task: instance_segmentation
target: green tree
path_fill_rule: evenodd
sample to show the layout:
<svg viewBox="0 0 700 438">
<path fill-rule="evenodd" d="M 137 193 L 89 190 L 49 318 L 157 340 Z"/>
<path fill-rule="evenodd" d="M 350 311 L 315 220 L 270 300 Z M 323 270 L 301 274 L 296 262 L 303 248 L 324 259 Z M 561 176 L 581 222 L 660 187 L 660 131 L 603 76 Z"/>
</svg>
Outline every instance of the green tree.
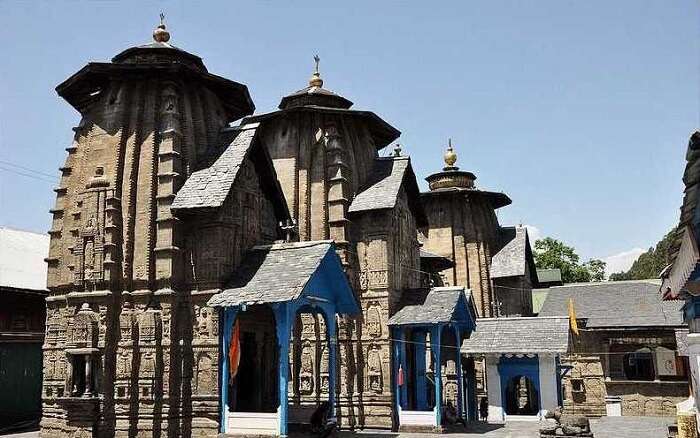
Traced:
<svg viewBox="0 0 700 438">
<path fill-rule="evenodd" d="M 624 272 L 614 273 L 610 275 L 610 281 L 635 280 L 657 278 L 662 270 L 670 263 L 671 250 L 676 236 L 676 228 L 674 228 L 659 241 L 656 246 L 643 253 L 637 258 L 628 271 Z"/>
<path fill-rule="evenodd" d="M 604 280 L 605 263 L 602 260 L 592 259 L 582 264 L 580 262 L 580 256 L 576 253 L 574 248 L 566 245 L 559 240 L 549 237 L 535 241 L 534 255 L 536 267 L 543 269 L 560 269 L 563 283 L 598 281 Z"/>
</svg>

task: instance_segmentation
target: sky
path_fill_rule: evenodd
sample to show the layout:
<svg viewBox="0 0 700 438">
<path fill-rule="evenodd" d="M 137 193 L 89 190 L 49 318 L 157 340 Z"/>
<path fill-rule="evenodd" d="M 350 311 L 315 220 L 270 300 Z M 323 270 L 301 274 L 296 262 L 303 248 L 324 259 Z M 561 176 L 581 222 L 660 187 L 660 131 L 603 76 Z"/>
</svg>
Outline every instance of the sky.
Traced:
<svg viewBox="0 0 700 438">
<path fill-rule="evenodd" d="M 125 48 L 148 42 L 162 10 L 174 45 L 201 56 L 210 72 L 248 85 L 259 114 L 276 108 L 282 96 L 305 86 L 313 67 L 313 55 L 319 53 L 324 86 L 355 102 L 355 109 L 372 110 L 401 131 L 400 144 L 411 159 L 422 188 L 428 188 L 422 178 L 440 169 L 448 137 L 453 139 L 460 168 L 476 173 L 478 187 L 506 192 L 514 202 L 498 212 L 503 225 L 527 224 L 533 237 L 551 236 L 574 246 L 583 259 L 604 258 L 617 271 L 625 269 L 638 254 L 660 240 L 678 221 L 683 185 L 681 180 L 688 138 L 700 123 L 700 5 L 694 0 L 483 1 L 404 2 L 392 1 L 321 2 L 317 1 L 134 2 L 26 1 L 0 0 L 0 203 L 0 225 L 39 232 L 49 230 L 55 185 L 80 114 L 55 94 L 54 87 L 90 61 L 106 61 Z"/>
</svg>

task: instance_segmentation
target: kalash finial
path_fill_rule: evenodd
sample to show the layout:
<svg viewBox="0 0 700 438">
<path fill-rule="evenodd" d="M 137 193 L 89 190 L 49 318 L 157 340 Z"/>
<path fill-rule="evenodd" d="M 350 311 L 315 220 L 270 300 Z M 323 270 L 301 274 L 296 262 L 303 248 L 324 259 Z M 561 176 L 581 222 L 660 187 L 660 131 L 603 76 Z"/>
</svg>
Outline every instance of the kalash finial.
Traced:
<svg viewBox="0 0 700 438">
<path fill-rule="evenodd" d="M 399 157 L 401 156 L 402 148 L 400 144 L 398 143 L 397 143 L 394 148 L 394 155 L 395 157 Z"/>
<path fill-rule="evenodd" d="M 451 138 L 449 138 L 448 141 L 448 147 L 446 152 L 444 155 L 444 162 L 445 162 L 447 166 L 446 168 L 453 168 L 455 163 L 457 160 L 457 155 L 454 151 L 453 146 L 452 148 Z"/>
<path fill-rule="evenodd" d="M 153 38 L 156 42 L 163 43 L 167 43 L 170 38 L 170 33 L 166 29 L 164 22 L 165 16 L 161 11 L 160 16 L 160 23 L 154 31 L 153 34 Z"/>
<path fill-rule="evenodd" d="M 314 87 L 321 88 L 323 85 L 323 81 L 320 76 L 319 68 L 320 58 L 318 55 L 314 55 L 315 66 L 315 70 L 311 77 L 309 81 L 309 85 L 310 87 Z"/>
</svg>

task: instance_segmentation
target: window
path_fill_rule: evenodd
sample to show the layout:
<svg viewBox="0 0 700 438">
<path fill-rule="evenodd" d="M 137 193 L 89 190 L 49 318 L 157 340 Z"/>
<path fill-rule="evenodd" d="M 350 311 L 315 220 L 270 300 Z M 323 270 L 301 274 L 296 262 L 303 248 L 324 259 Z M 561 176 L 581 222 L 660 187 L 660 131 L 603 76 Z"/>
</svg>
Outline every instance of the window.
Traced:
<svg viewBox="0 0 700 438">
<path fill-rule="evenodd" d="M 651 351 L 647 348 L 642 348 L 642 349 L 624 355 L 624 362 L 623 364 L 625 376 L 628 380 L 643 380 L 650 381 L 654 380 L 654 372 L 653 357 Z"/>
<path fill-rule="evenodd" d="M 96 381 L 95 376 L 97 375 L 96 371 L 97 361 L 91 354 L 72 354 L 69 356 L 72 369 L 70 391 L 71 397 L 90 397 L 96 395 Z"/>
<path fill-rule="evenodd" d="M 571 378 L 570 381 L 573 394 L 574 393 L 583 393 L 584 391 L 584 383 L 583 379 L 577 378 Z"/>
</svg>

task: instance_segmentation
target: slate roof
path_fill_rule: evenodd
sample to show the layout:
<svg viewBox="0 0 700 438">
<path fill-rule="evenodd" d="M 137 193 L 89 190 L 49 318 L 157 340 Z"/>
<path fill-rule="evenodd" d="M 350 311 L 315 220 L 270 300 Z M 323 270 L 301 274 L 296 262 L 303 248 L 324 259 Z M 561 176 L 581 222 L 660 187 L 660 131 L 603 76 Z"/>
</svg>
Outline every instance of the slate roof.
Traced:
<svg viewBox="0 0 700 438">
<path fill-rule="evenodd" d="M 409 202 L 419 224 L 425 224 L 427 220 L 419 200 L 419 191 L 414 173 L 408 156 L 393 156 L 389 157 L 380 157 L 376 158 L 366 186 L 360 193 L 355 196 L 347 212 L 352 213 L 386 209 L 393 209 L 396 205 L 401 188 L 405 183 Z"/>
<path fill-rule="evenodd" d="M 425 192 L 421 192 L 421 196 L 446 196 L 462 194 L 468 197 L 473 196 L 480 196 L 485 198 L 495 210 L 512 204 L 512 201 L 506 193 L 491 191 L 475 188 L 453 187 L 446 187 L 427 191 Z"/>
<path fill-rule="evenodd" d="M 561 273 L 561 269 L 537 269 L 536 271 L 539 283 L 551 283 L 555 282 L 560 283 L 562 282 Z"/>
<path fill-rule="evenodd" d="M 568 298 L 573 299 L 577 319 L 586 319 L 586 328 L 641 327 L 675 327 L 683 325 L 681 310 L 683 301 L 663 301 L 659 291 L 660 280 L 638 280 L 632 281 L 585 283 L 551 287 L 539 315 L 544 316 L 568 315 Z"/>
<path fill-rule="evenodd" d="M 421 265 L 429 268 L 434 271 L 441 271 L 455 266 L 454 262 L 449 258 L 420 249 L 419 254 Z"/>
<path fill-rule="evenodd" d="M 242 129 L 212 166 L 199 170 L 191 174 L 177 194 L 173 202 L 171 209 L 216 208 L 222 206 L 232 187 L 245 158 L 248 154 L 256 133 L 255 124 L 251 127 Z"/>
<path fill-rule="evenodd" d="M 491 259 L 490 278 L 498 278 L 525 275 L 529 245 L 526 227 L 512 227 L 510 228 L 504 228 L 504 234 L 508 234 L 513 237 Z"/>
<path fill-rule="evenodd" d="M 455 286 L 449 287 L 436 287 L 431 289 L 422 305 L 412 305 L 404 307 L 389 319 L 388 325 L 423 324 L 428 324 L 454 322 L 462 322 L 466 323 L 469 321 L 455 321 L 454 316 L 459 302 L 460 296 L 464 296 L 467 306 L 471 301 L 471 291 L 463 287 Z"/>
<path fill-rule="evenodd" d="M 467 354 L 510 353 L 515 354 L 556 353 L 564 353 L 568 351 L 569 343 L 569 323 L 567 317 L 514 317 L 512 318 L 483 318 L 477 319 L 477 330 L 473 332 L 469 338 L 463 341 L 461 352 Z"/>
<path fill-rule="evenodd" d="M 0 288 L 7 288 L 46 292 L 47 268 L 44 258 L 48 257 L 50 239 L 48 235 L 0 227 Z"/>
<path fill-rule="evenodd" d="M 332 241 L 286 243 L 260 246 L 255 247 L 244 256 L 243 260 L 228 288 L 213 296 L 209 301 L 208 306 L 234 306 L 242 304 L 258 304 L 290 301 L 299 298 L 307 283 L 320 265 L 322 260 L 333 247 Z"/>
</svg>

